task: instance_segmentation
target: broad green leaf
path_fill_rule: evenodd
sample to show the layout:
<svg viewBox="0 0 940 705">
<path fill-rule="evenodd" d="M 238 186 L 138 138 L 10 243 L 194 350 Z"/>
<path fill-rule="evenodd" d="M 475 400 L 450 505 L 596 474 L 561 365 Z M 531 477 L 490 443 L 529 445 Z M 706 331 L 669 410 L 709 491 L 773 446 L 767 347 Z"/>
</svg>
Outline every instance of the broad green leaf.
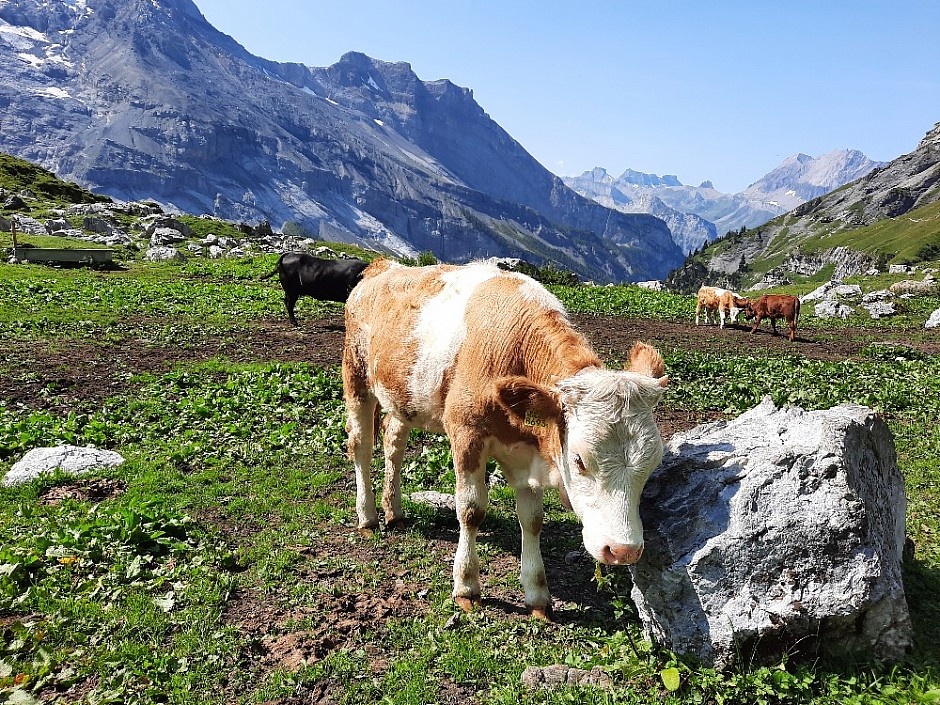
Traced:
<svg viewBox="0 0 940 705">
<path fill-rule="evenodd" d="M 670 668 L 664 669 L 659 673 L 665 688 L 671 692 L 678 690 L 680 686 L 680 677 L 679 670 L 674 667 Z"/>
</svg>

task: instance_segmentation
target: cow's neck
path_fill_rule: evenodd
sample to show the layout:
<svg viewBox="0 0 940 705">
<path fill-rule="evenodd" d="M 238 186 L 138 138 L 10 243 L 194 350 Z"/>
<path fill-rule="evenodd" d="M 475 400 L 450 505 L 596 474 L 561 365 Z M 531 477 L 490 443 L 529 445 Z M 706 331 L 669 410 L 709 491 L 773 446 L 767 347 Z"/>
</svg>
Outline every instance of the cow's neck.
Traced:
<svg viewBox="0 0 940 705">
<path fill-rule="evenodd" d="M 604 365 L 583 336 L 570 328 L 566 321 L 557 320 L 554 325 L 534 329 L 522 352 L 524 357 L 525 376 L 538 383 L 552 385 L 559 380 L 570 377 L 587 368 L 598 368 Z"/>
</svg>

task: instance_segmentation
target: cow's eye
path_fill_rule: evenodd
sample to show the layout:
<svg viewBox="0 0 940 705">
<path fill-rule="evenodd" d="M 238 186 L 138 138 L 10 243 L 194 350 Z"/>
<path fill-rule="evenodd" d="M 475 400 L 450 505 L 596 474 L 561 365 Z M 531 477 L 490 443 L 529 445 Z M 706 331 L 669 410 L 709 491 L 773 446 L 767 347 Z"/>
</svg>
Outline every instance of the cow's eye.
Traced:
<svg viewBox="0 0 940 705">
<path fill-rule="evenodd" d="M 583 460 L 579 454 L 574 454 L 574 461 L 577 469 L 580 474 L 584 475 L 588 472 L 585 464 Z"/>
</svg>

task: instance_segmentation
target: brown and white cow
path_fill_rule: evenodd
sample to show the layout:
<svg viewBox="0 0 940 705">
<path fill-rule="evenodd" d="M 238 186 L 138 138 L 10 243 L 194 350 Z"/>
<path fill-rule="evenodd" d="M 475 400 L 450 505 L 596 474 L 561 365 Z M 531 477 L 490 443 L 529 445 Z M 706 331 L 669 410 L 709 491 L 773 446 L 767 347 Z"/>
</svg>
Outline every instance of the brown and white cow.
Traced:
<svg viewBox="0 0 940 705">
<path fill-rule="evenodd" d="M 798 297 L 790 295 L 763 295 L 755 302 L 748 302 L 744 309 L 744 315 L 748 320 L 757 317 L 750 332 L 754 333 L 764 318 L 770 318 L 773 335 L 777 335 L 776 318 L 783 318 L 789 326 L 790 333 L 789 340 L 794 342 L 800 307 L 800 301 Z"/>
<path fill-rule="evenodd" d="M 697 294 L 696 317 L 696 325 L 699 324 L 700 313 L 704 309 L 705 324 L 709 324 L 709 314 L 718 311 L 720 322 L 719 327 L 724 328 L 726 316 L 730 317 L 730 322 L 736 322 L 737 316 L 743 309 L 748 300 L 729 290 L 702 285 Z"/>
<path fill-rule="evenodd" d="M 480 602 L 481 591 L 476 539 L 488 502 L 485 468 L 488 458 L 496 458 L 516 495 L 516 508 L 522 534 L 520 576 L 528 609 L 535 615 L 546 617 L 552 607 L 539 545 L 543 516 L 543 489 L 554 486 L 582 521 L 584 545 L 595 559 L 612 565 L 637 562 L 643 550 L 643 530 L 637 506 L 647 477 L 660 461 L 664 447 L 652 413 L 668 381 L 661 355 L 647 344 L 634 345 L 628 370 L 607 370 L 583 336 L 572 328 L 559 301 L 533 279 L 483 263 L 410 268 L 380 260 L 369 267 L 347 302 L 343 378 L 348 417 L 348 450 L 356 471 L 359 530 L 373 530 L 380 525 L 370 471 L 377 404 L 387 413 L 383 424 L 385 472 L 382 506 L 387 527 L 402 523 L 399 465 L 412 427 L 448 434 L 456 472 L 456 503 L 460 532 L 453 570 L 455 601 L 465 610 Z"/>
</svg>

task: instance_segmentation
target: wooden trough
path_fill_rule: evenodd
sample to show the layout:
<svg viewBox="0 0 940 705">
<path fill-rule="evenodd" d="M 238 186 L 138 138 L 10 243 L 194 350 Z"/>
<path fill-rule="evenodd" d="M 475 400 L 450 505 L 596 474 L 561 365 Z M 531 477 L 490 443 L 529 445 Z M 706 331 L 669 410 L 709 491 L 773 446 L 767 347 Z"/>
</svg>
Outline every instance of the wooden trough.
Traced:
<svg viewBox="0 0 940 705">
<path fill-rule="evenodd" d="M 20 246 L 13 249 L 13 255 L 18 259 L 25 262 L 37 262 L 71 264 L 89 264 L 97 266 L 113 264 L 113 250 L 101 248 L 88 248 L 84 249 L 72 248 L 50 248 L 24 247 Z"/>
</svg>

